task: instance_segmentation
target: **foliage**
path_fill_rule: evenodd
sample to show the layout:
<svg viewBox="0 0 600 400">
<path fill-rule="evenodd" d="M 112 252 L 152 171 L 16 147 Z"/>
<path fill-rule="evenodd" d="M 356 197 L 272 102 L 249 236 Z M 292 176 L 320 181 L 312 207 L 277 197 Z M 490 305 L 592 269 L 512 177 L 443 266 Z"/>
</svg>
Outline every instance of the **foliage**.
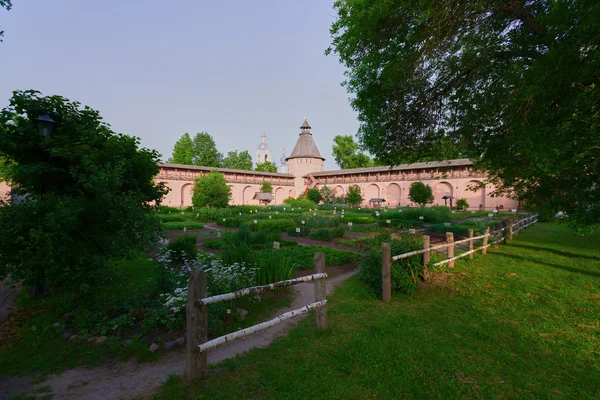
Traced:
<svg viewBox="0 0 600 400">
<path fill-rule="evenodd" d="M 172 156 L 168 161 L 170 163 L 210 167 L 221 167 L 223 160 L 223 155 L 217 151 L 215 142 L 211 135 L 205 132 L 199 132 L 192 139 L 187 132 L 175 143 Z"/>
<path fill-rule="evenodd" d="M 11 0 L 0 0 L 0 6 L 8 11 L 12 8 L 12 5 Z M 4 41 L 2 39 L 2 38 L 4 34 L 4 30 L 0 30 L 0 42 Z"/>
<path fill-rule="evenodd" d="M 184 230 L 184 227 L 186 230 L 199 229 L 203 229 L 205 224 L 198 222 L 187 221 L 181 222 L 177 221 L 173 221 L 171 222 L 165 222 L 162 224 L 162 228 L 166 230 Z"/>
<path fill-rule="evenodd" d="M 320 192 L 317 188 L 312 188 L 307 191 L 306 198 L 316 204 L 319 204 L 323 198 Z"/>
<path fill-rule="evenodd" d="M 297 227 L 289 228 L 287 232 L 289 236 L 298 237 L 305 237 L 310 236 L 311 232 L 311 229 L 303 226 L 301 227 Z M 298 233 L 297 229 L 301 229 Z"/>
<path fill-rule="evenodd" d="M 424 156 L 435 156 L 436 160 L 457 157 L 447 149 L 460 149 L 461 156 L 476 160 L 476 167 L 487 171 L 490 181 L 496 184 L 495 194 L 515 195 L 536 211 L 565 212 L 567 222 L 583 229 L 600 228 L 600 159 L 596 156 L 600 143 L 599 127 L 600 79 L 600 5 L 597 0 L 555 1 L 540 0 L 503 2 L 497 1 L 458 2 L 431 0 L 416 2 L 386 2 L 375 7 L 365 0 L 339 0 L 334 4 L 339 16 L 332 26 L 333 48 L 347 69 L 345 86 L 352 95 L 352 105 L 359 113 L 361 143 L 375 156 L 392 162 L 423 161 Z"/>
<path fill-rule="evenodd" d="M 407 221 L 421 221 L 428 223 L 437 223 L 450 222 L 452 218 L 451 210 L 445 206 L 432 206 L 430 207 L 406 208 L 396 211 L 386 211 L 380 218 L 379 222 L 381 223 L 388 219 L 393 223 L 398 220 Z M 420 217 L 423 217 L 422 221 Z"/>
<path fill-rule="evenodd" d="M 312 201 L 308 199 L 300 197 L 296 199 L 290 198 L 288 198 L 284 200 L 284 204 L 285 204 L 291 208 L 308 210 L 309 209 L 316 209 L 316 204 Z"/>
<path fill-rule="evenodd" d="M 331 231 L 333 237 L 336 238 L 343 238 L 345 233 L 345 228 L 340 226 L 340 227 L 333 228 Z"/>
<path fill-rule="evenodd" d="M 359 145 L 355 142 L 353 137 L 349 135 L 338 135 L 334 137 L 334 144 L 332 150 L 336 164 L 342 169 L 359 168 L 372 166 L 373 163 L 369 156 L 359 151 Z"/>
<path fill-rule="evenodd" d="M 349 186 L 346 198 L 347 203 L 353 206 L 355 206 L 359 204 L 363 201 L 362 193 L 360 187 L 357 185 L 352 185 L 350 186 Z"/>
<path fill-rule="evenodd" d="M 457 200 L 455 205 L 458 210 L 465 210 L 469 208 L 469 204 L 465 198 L 461 198 Z"/>
<path fill-rule="evenodd" d="M 422 208 L 427 204 L 433 203 L 434 198 L 431 186 L 425 184 L 421 182 L 415 182 L 411 184 L 408 197 L 414 203 L 419 204 Z"/>
<path fill-rule="evenodd" d="M 102 284 L 107 263 L 111 259 L 129 255 L 141 248 L 147 248 L 157 240 L 160 232 L 159 222 L 151 211 L 153 202 L 159 203 L 166 192 L 164 185 L 154 183 L 153 178 L 158 172 L 159 153 L 139 147 L 139 139 L 115 133 L 102 120 L 98 112 L 59 96 L 42 97 L 37 91 L 15 91 L 9 105 L 0 114 L 0 153 L 11 160 L 19 160 L 11 166 L 9 173 L 16 192 L 27 197 L 17 204 L 0 203 L 0 279 L 10 275 L 13 280 L 23 280 L 39 294 L 46 288 L 52 290 L 63 288 L 70 291 L 87 291 L 90 287 Z M 35 119 L 44 114 L 50 115 L 57 123 L 52 136 L 44 138 L 40 136 Z"/>
<path fill-rule="evenodd" d="M 222 208 L 227 206 L 231 195 L 231 190 L 223 174 L 212 170 L 210 173 L 202 177 L 197 178 L 195 181 L 192 192 L 192 202 L 194 206 L 199 208 L 206 207 L 213 207 Z"/>
<path fill-rule="evenodd" d="M 171 251 L 172 257 L 174 261 L 182 262 L 185 260 L 191 260 L 195 259 L 198 253 L 197 244 L 197 235 L 188 234 L 184 234 L 170 240 L 168 246 L 167 244 L 167 249 Z"/>
<path fill-rule="evenodd" d="M 277 166 L 273 163 L 269 161 L 266 161 L 262 163 L 257 163 L 255 167 L 255 171 L 276 173 L 277 171 Z"/>
<path fill-rule="evenodd" d="M 333 203 L 335 198 L 335 194 L 333 190 L 332 190 L 327 186 L 326 185 L 321 187 L 319 191 L 323 202 L 325 204 L 331 204 Z"/>
<path fill-rule="evenodd" d="M 314 267 L 314 252 L 324 252 L 325 255 L 326 265 L 341 265 L 355 262 L 360 259 L 360 255 L 350 252 L 341 250 L 333 249 L 329 247 L 319 246 L 296 246 L 292 247 L 287 247 L 275 250 L 288 257 L 290 257 L 292 263 L 296 269 L 310 269 Z"/>
<path fill-rule="evenodd" d="M 261 185 L 261 187 L 260 191 L 264 193 L 272 193 L 273 190 L 272 185 L 271 183 L 267 181 L 263 181 Z"/>
<path fill-rule="evenodd" d="M 310 234 L 310 238 L 316 240 L 325 241 L 329 242 L 333 239 L 333 235 L 331 231 L 326 229 L 318 229 Z"/>
<path fill-rule="evenodd" d="M 403 293 L 415 292 L 423 271 L 423 255 L 418 255 L 410 257 L 394 261 L 391 263 L 391 282 L 393 291 Z M 382 251 L 380 246 L 368 249 L 360 265 L 360 276 L 362 280 L 366 282 L 375 293 L 380 294 L 382 289 Z M 405 235 L 398 239 L 389 240 L 392 256 L 401 254 L 421 249 L 423 241 L 421 235 Z"/>
<path fill-rule="evenodd" d="M 279 232 L 284 232 L 295 227 L 294 221 L 287 219 L 274 219 L 270 220 L 259 220 L 255 229 L 259 231 L 274 232 L 281 233 Z"/>
<path fill-rule="evenodd" d="M 222 167 L 225 168 L 244 170 L 251 171 L 253 164 L 251 156 L 247 150 L 240 151 L 234 150 L 236 151 L 229 151 L 225 157 L 223 158 Z"/>
</svg>

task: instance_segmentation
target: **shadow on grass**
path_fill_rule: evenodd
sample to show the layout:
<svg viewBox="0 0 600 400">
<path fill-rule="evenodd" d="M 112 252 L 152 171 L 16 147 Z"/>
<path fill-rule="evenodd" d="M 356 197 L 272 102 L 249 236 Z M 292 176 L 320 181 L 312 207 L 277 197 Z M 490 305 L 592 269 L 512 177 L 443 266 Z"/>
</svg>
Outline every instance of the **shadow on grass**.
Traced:
<svg viewBox="0 0 600 400">
<path fill-rule="evenodd" d="M 518 243 L 512 243 L 510 247 L 516 247 L 538 251 L 542 251 L 565 257 L 574 258 L 587 259 L 595 261 L 600 261 L 600 257 L 596 256 L 592 256 L 558 250 L 553 249 L 545 247 L 539 247 Z"/>
<path fill-rule="evenodd" d="M 503 253 L 496 253 L 495 256 L 500 257 L 504 257 L 513 259 L 517 260 L 526 261 L 555 268 L 574 273 L 577 273 L 593 277 L 600 277 L 600 272 L 589 271 L 557 264 L 550 263 L 536 258 L 526 257 L 515 255 Z"/>
</svg>

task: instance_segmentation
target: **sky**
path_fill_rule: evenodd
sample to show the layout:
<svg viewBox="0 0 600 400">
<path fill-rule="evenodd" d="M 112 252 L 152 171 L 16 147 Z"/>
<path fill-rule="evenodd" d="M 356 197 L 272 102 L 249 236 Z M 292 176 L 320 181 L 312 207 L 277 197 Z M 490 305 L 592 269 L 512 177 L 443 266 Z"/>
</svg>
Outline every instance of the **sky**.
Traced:
<svg viewBox="0 0 600 400">
<path fill-rule="evenodd" d="M 324 52 L 331 43 L 329 28 L 336 19 L 331 0 L 275 0 L 233 1 L 179 0 L 175 1 L 139 0 L 14 0 L 11 12 L 0 8 L 0 30 L 5 30 L 4 41 L 0 45 L 0 107 L 7 106 L 13 90 L 35 89 L 46 95 L 58 94 L 98 110 L 115 131 L 141 138 L 142 145 L 159 151 L 165 161 L 171 154 L 173 144 L 183 133 L 210 132 L 222 154 L 232 150 L 248 150 L 252 156 L 264 132 L 275 159 L 279 160 L 283 149 L 290 154 L 300 132 L 299 128 L 305 116 L 311 124 L 313 137 L 325 161 L 325 169 L 337 169 L 331 153 L 334 135 L 355 134 L 358 128 L 357 113 L 350 107 L 349 96 L 341 85 L 344 70 L 335 55 L 325 56 Z"/>
</svg>

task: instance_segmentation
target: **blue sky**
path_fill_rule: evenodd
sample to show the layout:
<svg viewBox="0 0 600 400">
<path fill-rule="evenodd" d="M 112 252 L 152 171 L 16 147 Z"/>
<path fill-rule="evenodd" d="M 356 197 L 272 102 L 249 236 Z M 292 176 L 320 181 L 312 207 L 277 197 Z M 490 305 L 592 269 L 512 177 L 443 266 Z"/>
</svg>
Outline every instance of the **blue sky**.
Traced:
<svg viewBox="0 0 600 400">
<path fill-rule="evenodd" d="M 264 132 L 277 159 L 285 146 L 288 156 L 295 143 L 303 117 L 308 116 L 315 141 L 326 161 L 325 169 L 337 168 L 330 154 L 334 135 L 356 133 L 358 126 L 357 116 L 350 106 L 347 93 L 341 85 L 344 71 L 336 56 L 325 56 L 324 52 L 330 43 L 329 29 L 335 18 L 331 0 L 192 1 L 120 0 L 89 1 L 75 0 L 13 0 L 12 11 L 0 10 L 0 26 L 5 32 L 4 42 L 0 44 L 0 106 L 5 107 L 14 89 L 36 89 L 47 95 L 59 94 L 97 109 L 115 131 L 141 137 L 143 146 L 159 150 L 164 159 L 169 158 L 174 142 L 185 132 L 208 131 L 214 138 L 220 151 L 249 150 L 253 156 Z"/>
</svg>

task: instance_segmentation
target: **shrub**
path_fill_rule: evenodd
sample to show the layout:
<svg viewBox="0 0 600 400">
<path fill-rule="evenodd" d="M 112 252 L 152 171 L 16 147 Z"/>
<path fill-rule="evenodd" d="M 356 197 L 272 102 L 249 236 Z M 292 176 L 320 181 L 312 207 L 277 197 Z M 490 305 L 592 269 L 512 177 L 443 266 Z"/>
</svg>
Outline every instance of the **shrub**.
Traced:
<svg viewBox="0 0 600 400">
<path fill-rule="evenodd" d="M 418 204 L 423 208 L 426 204 L 433 203 L 434 199 L 431 186 L 425 184 L 421 182 L 415 182 L 410 186 L 408 198 L 414 203 Z"/>
<path fill-rule="evenodd" d="M 287 232 L 289 236 L 298 237 L 304 237 L 309 236 L 311 232 L 310 228 L 302 227 L 298 229 L 300 229 L 300 233 L 296 231 L 296 227 L 292 228 L 290 228 Z"/>
<path fill-rule="evenodd" d="M 316 204 L 312 201 L 305 198 L 299 198 L 295 199 L 289 198 L 284 200 L 284 204 L 292 208 L 312 209 L 316 209 Z"/>
<path fill-rule="evenodd" d="M 310 238 L 316 240 L 326 241 L 329 242 L 333 239 L 333 235 L 331 231 L 326 229 L 320 229 L 316 231 L 315 231 L 310 234 Z"/>
<path fill-rule="evenodd" d="M 231 195 L 231 191 L 223 174 L 216 171 L 212 171 L 207 175 L 197 178 L 196 179 L 192 191 L 192 201 L 195 207 L 199 208 L 206 207 L 227 207 Z"/>
<path fill-rule="evenodd" d="M 351 252 L 320 246 L 296 246 L 294 247 L 288 247 L 277 250 L 284 255 L 290 257 L 292 265 L 297 269 L 310 269 L 314 267 L 314 253 L 319 252 L 324 252 L 327 265 L 340 265 L 355 262 L 360 259 L 360 255 Z"/>
<path fill-rule="evenodd" d="M 423 272 L 423 254 L 410 257 L 392 262 L 391 267 L 391 276 L 392 290 L 397 292 L 408 293 L 414 291 Z M 360 265 L 360 278 L 367 283 L 375 293 L 380 294 L 382 289 L 382 256 L 381 247 L 379 246 L 367 251 Z M 420 249 L 422 248 L 422 235 L 404 235 L 402 238 L 390 240 L 391 252 L 392 256 L 401 254 Z"/>
<path fill-rule="evenodd" d="M 207 241 L 203 244 L 205 248 L 212 249 L 220 249 L 222 245 L 222 241 L 220 240 L 210 240 L 212 241 Z"/>
<path fill-rule="evenodd" d="M 316 204 L 320 203 L 323 198 L 320 191 L 316 188 L 312 188 L 307 191 L 307 199 L 311 201 Z"/>
<path fill-rule="evenodd" d="M 158 219 L 164 223 L 165 222 L 184 222 L 186 219 L 185 215 L 181 215 L 180 211 L 179 213 L 173 214 L 162 214 L 158 213 L 157 215 Z"/>
<path fill-rule="evenodd" d="M 332 236 L 335 238 L 343 238 L 345 233 L 345 228 L 340 226 L 341 227 L 337 227 L 331 230 Z"/>
<path fill-rule="evenodd" d="M 293 228 L 297 225 L 292 220 L 288 219 L 270 219 L 268 220 L 259 220 L 256 229 L 260 231 L 276 232 L 278 233 L 287 231 Z"/>
<path fill-rule="evenodd" d="M 170 250 L 172 256 L 175 261 L 183 262 L 185 260 L 192 260 L 196 258 L 198 252 L 197 247 L 197 236 L 190 234 L 185 234 L 171 240 L 167 246 L 168 250 Z"/>
<path fill-rule="evenodd" d="M 470 207 L 466 199 L 465 198 L 461 198 L 456 201 L 456 208 L 459 210 L 465 210 Z"/>
<path fill-rule="evenodd" d="M 166 222 L 162 224 L 162 227 L 167 230 L 183 230 L 184 228 L 189 229 L 202 229 L 204 228 L 204 224 L 199 222 L 195 222 L 187 221 L 185 222 Z"/>
</svg>

